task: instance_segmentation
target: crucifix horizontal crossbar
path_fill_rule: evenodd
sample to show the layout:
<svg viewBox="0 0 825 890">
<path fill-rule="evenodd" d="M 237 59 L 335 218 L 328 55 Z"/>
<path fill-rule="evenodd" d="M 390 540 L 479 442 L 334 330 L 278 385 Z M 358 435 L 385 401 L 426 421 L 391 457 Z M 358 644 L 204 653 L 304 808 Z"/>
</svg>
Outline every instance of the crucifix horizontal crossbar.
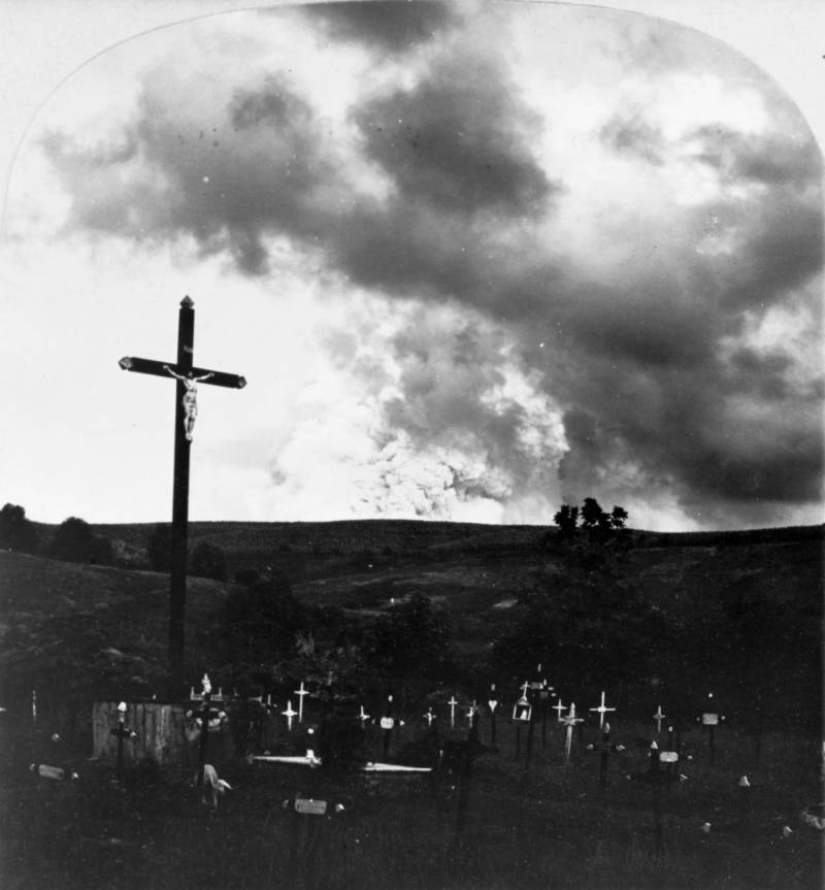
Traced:
<svg viewBox="0 0 825 890">
<path fill-rule="evenodd" d="M 170 370 L 176 373 L 185 373 L 179 369 L 177 364 L 171 363 L 166 363 L 149 359 L 134 357 L 123 357 L 118 364 L 124 370 L 163 377 L 167 379 L 171 378 Z M 197 382 L 211 385 L 240 389 L 246 386 L 246 380 L 243 376 L 196 367 L 191 367 L 192 378 L 201 378 Z M 189 374 L 190 369 L 186 369 L 185 374 Z"/>
</svg>

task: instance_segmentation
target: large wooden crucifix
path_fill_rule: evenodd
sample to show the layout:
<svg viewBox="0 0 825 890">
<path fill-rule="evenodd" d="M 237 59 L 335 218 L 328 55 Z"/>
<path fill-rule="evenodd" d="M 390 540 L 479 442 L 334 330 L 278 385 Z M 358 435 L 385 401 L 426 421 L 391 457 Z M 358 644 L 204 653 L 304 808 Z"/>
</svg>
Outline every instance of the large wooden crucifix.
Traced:
<svg viewBox="0 0 825 890">
<path fill-rule="evenodd" d="M 193 366 L 194 316 L 194 303 L 187 295 L 180 303 L 177 356 L 177 362 L 173 364 L 142 358 L 124 357 L 119 362 L 121 369 L 177 380 L 176 394 L 170 591 L 169 630 L 169 650 L 170 694 L 175 698 L 179 698 L 184 685 L 184 648 L 190 449 L 197 408 L 197 382 L 231 388 L 243 388 L 246 384 L 245 377 Z"/>
</svg>

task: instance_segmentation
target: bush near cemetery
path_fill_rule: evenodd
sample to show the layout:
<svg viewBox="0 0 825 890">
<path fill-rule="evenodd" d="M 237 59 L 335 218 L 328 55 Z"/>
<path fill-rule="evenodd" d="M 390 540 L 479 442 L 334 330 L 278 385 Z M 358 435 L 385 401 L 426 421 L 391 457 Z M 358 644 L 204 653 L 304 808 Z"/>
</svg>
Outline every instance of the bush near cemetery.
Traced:
<svg viewBox="0 0 825 890">
<path fill-rule="evenodd" d="M 110 563 L 112 559 L 112 547 L 110 539 L 94 535 L 91 526 L 81 518 L 75 517 L 68 517 L 57 529 L 48 551 L 50 557 L 72 562 L 102 564 Z"/>
</svg>

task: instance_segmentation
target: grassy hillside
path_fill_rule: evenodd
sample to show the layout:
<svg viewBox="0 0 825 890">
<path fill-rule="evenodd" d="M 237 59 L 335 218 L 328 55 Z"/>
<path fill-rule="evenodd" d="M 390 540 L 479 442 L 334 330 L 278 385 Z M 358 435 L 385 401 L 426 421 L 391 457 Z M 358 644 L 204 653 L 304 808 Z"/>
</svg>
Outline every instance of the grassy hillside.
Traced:
<svg viewBox="0 0 825 890">
<path fill-rule="evenodd" d="M 530 589 L 553 589 L 567 578 L 567 555 L 546 528 L 404 521 L 359 521 L 324 523 L 192 523 L 190 544 L 208 541 L 224 550 L 231 579 L 239 569 L 278 569 L 286 574 L 298 599 L 306 603 L 340 607 L 367 619 L 417 593 L 424 594 L 449 615 L 460 650 L 481 655 L 520 616 L 519 596 Z M 145 545 L 154 525 L 94 525 L 95 533 L 113 540 L 126 568 L 81 565 L 10 552 L 0 553 L 0 672 L 6 677 L 37 676 L 56 664 L 84 674 L 77 682 L 88 685 L 110 676 L 136 693 L 164 671 L 168 576 L 145 570 Z M 822 527 L 680 536 L 638 532 L 625 570 L 672 623 L 687 622 L 746 591 L 808 615 L 814 624 L 821 620 L 823 568 Z M 210 656 L 199 649 L 205 633 L 218 623 L 222 605 L 233 585 L 191 577 L 188 586 L 187 625 L 190 664 Z M 41 540 L 55 527 L 37 526 Z"/>
</svg>

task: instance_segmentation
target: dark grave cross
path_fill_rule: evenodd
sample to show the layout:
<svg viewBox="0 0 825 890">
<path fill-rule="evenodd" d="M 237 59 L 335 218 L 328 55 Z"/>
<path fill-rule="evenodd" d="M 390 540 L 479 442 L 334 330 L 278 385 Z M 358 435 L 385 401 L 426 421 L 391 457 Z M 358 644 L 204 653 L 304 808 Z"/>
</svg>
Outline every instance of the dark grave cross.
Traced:
<svg viewBox="0 0 825 890">
<path fill-rule="evenodd" d="M 487 703 L 491 714 L 491 745 L 496 748 L 497 742 L 496 711 L 498 702 L 495 696 L 496 683 L 491 683 L 490 690 L 490 694 L 491 696 Z"/>
<path fill-rule="evenodd" d="M 245 378 L 238 375 L 196 367 L 193 363 L 194 321 L 194 302 L 187 296 L 180 303 L 177 354 L 177 362 L 173 364 L 143 358 L 125 357 L 119 361 L 120 367 L 125 370 L 177 380 L 175 419 L 171 561 L 170 586 L 169 641 L 170 694 L 174 699 L 179 696 L 184 676 L 184 644 L 190 452 L 193 429 L 197 412 L 197 383 L 240 389 L 246 385 Z"/>
<path fill-rule="evenodd" d="M 539 700 L 541 708 L 542 730 L 542 747 L 546 749 L 547 725 L 547 720 L 549 707 L 549 702 L 552 695 L 555 695 L 554 688 L 548 684 L 548 680 L 543 680 L 541 688 L 539 690 Z"/>
<path fill-rule="evenodd" d="M 713 694 L 711 691 L 708 695 L 707 705 L 697 720 L 707 730 L 708 736 L 709 764 L 714 766 L 715 758 L 715 728 L 726 720 L 725 716 L 720 714 L 713 700 Z"/>
<path fill-rule="evenodd" d="M 122 778 L 124 743 L 125 739 L 133 739 L 137 737 L 137 733 L 130 729 L 126 729 L 125 722 L 127 707 L 126 702 L 120 702 L 118 706 L 118 725 L 110 730 L 110 734 L 118 739 L 117 767 L 117 775 L 119 782 Z"/>
<path fill-rule="evenodd" d="M 393 706 L 394 696 L 390 693 L 387 697 L 387 702 L 384 710 L 384 714 L 380 719 L 379 724 L 382 731 L 382 755 L 384 759 L 388 758 L 392 732 L 395 725 L 395 719 L 393 715 Z"/>
<path fill-rule="evenodd" d="M 680 758 L 679 749 L 679 742 L 673 727 L 671 725 L 668 729 L 666 748 L 659 753 L 659 763 L 665 765 L 666 775 L 666 796 L 669 796 L 670 791 L 670 787 L 674 780 L 676 768 Z"/>
<path fill-rule="evenodd" d="M 600 742 L 596 744 L 591 744 L 587 746 L 587 750 L 598 751 L 600 755 L 599 784 L 600 796 L 604 802 L 608 778 L 608 774 L 609 756 L 612 751 L 620 752 L 625 750 L 624 745 L 611 743 L 611 728 L 609 723 L 605 723 L 602 729 L 602 737 Z"/>
<path fill-rule="evenodd" d="M 659 769 L 660 763 L 658 742 L 652 741 L 650 751 L 650 776 L 653 794 L 654 843 L 655 855 L 657 860 L 663 855 L 663 821 L 660 774 Z"/>
</svg>

